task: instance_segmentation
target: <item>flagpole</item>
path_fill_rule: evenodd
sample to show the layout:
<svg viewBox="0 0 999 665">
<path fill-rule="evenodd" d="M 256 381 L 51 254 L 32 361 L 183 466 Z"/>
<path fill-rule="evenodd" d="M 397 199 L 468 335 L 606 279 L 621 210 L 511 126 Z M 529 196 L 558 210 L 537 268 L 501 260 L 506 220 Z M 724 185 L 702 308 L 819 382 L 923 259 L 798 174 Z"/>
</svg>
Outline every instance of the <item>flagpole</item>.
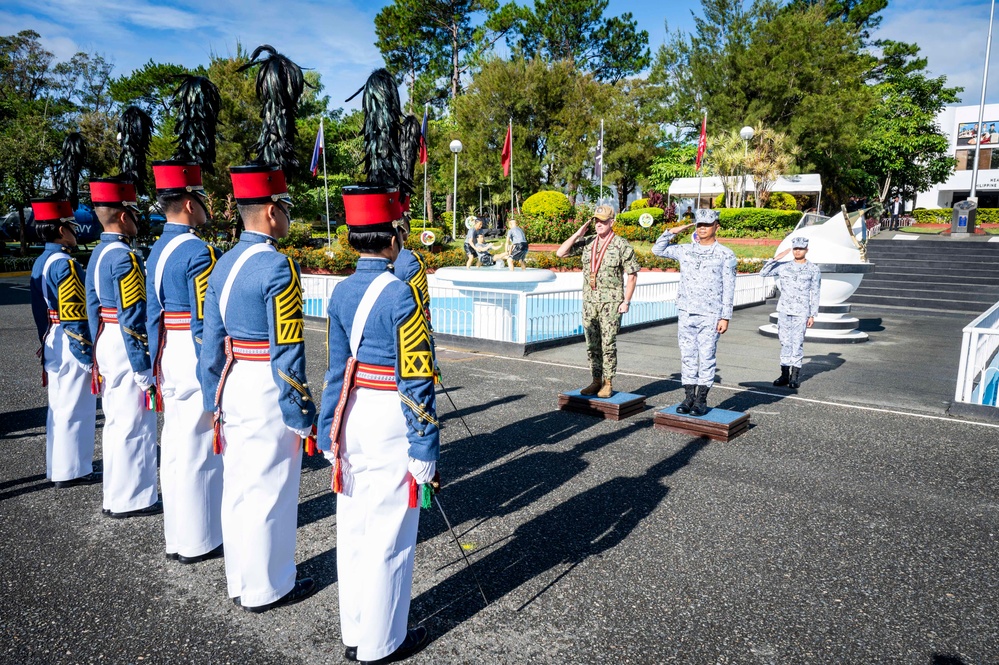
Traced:
<svg viewBox="0 0 999 665">
<path fill-rule="evenodd" d="M 511 213 L 515 212 L 514 183 L 513 154 L 512 118 L 512 117 L 509 120 L 510 146 L 510 174 L 511 196 Z"/>
<path fill-rule="evenodd" d="M 322 143 L 321 150 L 323 158 L 323 169 L 324 185 L 326 212 L 327 221 L 328 249 L 331 247 L 331 232 L 329 207 L 328 184 L 326 165 L 325 150 L 324 118 L 321 115 L 320 132 L 322 139 Z"/>
<path fill-rule="evenodd" d="M 601 118 L 601 127 L 599 147 L 600 153 L 600 185 L 598 202 L 602 204 L 603 186 L 603 158 L 602 154 L 603 148 L 604 126 L 604 120 Z"/>
<path fill-rule="evenodd" d="M 699 209 L 703 182 L 703 172 L 704 164 L 702 155 L 702 158 L 699 169 L 699 181 L 698 194 L 696 204 L 696 208 Z M 706 133 L 706 126 L 707 112 L 705 111 L 703 123 L 702 128 L 702 133 Z"/>
<path fill-rule="evenodd" d="M 428 167 L 429 159 L 428 156 L 424 163 L 424 217 L 423 215 L 425 229 L 429 216 L 428 205 L 429 201 L 429 197 L 427 189 Z M 423 136 L 424 148 L 429 153 L 427 136 Z M 428 115 L 429 103 L 425 103 L 425 119 Z"/>
</svg>

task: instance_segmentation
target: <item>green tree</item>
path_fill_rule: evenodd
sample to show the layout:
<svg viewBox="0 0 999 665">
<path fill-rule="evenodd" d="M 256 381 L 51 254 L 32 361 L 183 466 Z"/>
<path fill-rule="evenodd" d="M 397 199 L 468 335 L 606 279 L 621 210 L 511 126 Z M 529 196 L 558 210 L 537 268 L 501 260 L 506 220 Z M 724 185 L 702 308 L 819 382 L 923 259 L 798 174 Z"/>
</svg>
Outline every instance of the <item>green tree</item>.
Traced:
<svg viewBox="0 0 999 665">
<path fill-rule="evenodd" d="M 695 177 L 696 146 L 672 137 L 666 140 L 661 148 L 661 154 L 654 158 L 649 168 L 646 180 L 648 189 L 667 195 L 671 184 L 676 178 Z"/>
<path fill-rule="evenodd" d="M 661 131 L 655 117 L 656 106 L 652 103 L 655 90 L 641 79 L 630 79 L 613 86 L 606 87 L 610 97 L 609 108 L 605 118 L 604 151 L 605 179 L 614 183 L 617 189 L 619 210 L 627 209 L 627 199 L 637 188 L 638 184 L 643 181 L 654 160 L 661 152 L 659 146 Z"/>
<path fill-rule="evenodd" d="M 151 60 L 140 68 L 112 80 L 110 84 L 110 92 L 113 99 L 123 106 L 134 104 L 142 108 L 159 124 L 163 117 L 171 115 L 170 101 L 182 77 L 193 72 L 182 66 L 170 63 L 157 63 Z"/>
<path fill-rule="evenodd" d="M 872 74 L 878 101 L 863 121 L 863 139 L 860 144 L 864 171 L 875 181 L 880 200 L 884 201 L 893 188 L 906 199 L 912 199 L 915 194 L 947 179 L 953 170 L 955 163 L 949 152 L 949 141 L 937 124 L 936 117 L 946 104 L 956 103 L 962 88 L 946 86 L 946 77 L 929 78 L 926 74 L 927 59 L 918 57 L 919 47 L 913 44 L 887 41 L 882 44 L 882 57 Z"/>
<path fill-rule="evenodd" d="M 615 82 L 644 70 L 650 62 L 647 31 L 637 29 L 637 23 L 630 12 L 614 17 L 604 17 L 609 0 L 535 0 L 533 10 L 526 12 L 523 21 L 518 24 L 516 38 L 508 41 L 527 57 L 539 54 L 548 61 L 571 60 L 579 70 L 591 73 L 598 80 Z"/>
</svg>

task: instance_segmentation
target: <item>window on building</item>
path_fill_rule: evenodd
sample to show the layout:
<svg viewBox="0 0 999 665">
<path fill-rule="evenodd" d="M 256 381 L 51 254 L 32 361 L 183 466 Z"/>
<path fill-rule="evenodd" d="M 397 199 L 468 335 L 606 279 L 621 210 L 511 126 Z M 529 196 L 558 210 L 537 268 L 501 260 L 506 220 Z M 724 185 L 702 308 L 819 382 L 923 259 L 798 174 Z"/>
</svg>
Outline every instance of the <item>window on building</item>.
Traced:
<svg viewBox="0 0 999 665">
<path fill-rule="evenodd" d="M 999 169 L 999 149 L 994 150 L 983 148 L 979 150 L 979 170 Z M 957 171 L 969 171 L 973 169 L 974 157 L 974 150 L 958 150 L 955 154 Z"/>
</svg>

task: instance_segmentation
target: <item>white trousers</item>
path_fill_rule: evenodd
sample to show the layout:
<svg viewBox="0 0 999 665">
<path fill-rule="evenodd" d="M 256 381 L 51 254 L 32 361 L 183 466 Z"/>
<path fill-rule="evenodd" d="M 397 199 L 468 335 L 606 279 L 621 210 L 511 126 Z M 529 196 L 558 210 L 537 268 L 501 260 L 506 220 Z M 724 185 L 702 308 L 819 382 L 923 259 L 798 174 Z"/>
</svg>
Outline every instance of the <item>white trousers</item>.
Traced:
<svg viewBox="0 0 999 665">
<path fill-rule="evenodd" d="M 132 369 L 127 356 L 119 324 L 105 323 L 96 346 L 96 356 L 103 381 L 102 405 L 105 419 L 102 438 L 103 452 L 103 508 L 117 513 L 147 508 L 157 502 L 156 427 L 156 413 L 145 408 L 145 393 L 134 382 Z"/>
<path fill-rule="evenodd" d="M 274 382 L 270 362 L 237 361 L 233 363 L 222 394 L 224 448 L 223 491 L 221 511 L 228 595 L 233 598 L 239 597 L 243 606 L 252 607 L 275 602 L 293 589 L 296 577 L 295 555 L 299 490 L 302 459 L 302 439 L 285 426 L 279 406 L 279 391 Z"/>
<path fill-rule="evenodd" d="M 197 358 L 190 330 L 165 331 L 161 361 L 163 410 L 164 423 L 160 438 L 161 453 L 160 468 L 166 550 L 189 558 L 207 553 L 222 544 L 221 509 L 223 476 L 222 457 L 213 453 L 213 415 L 204 411 L 201 389 L 197 374 Z"/>
<path fill-rule="evenodd" d="M 409 488 L 407 427 L 398 392 L 358 388 L 350 396 L 345 413 L 344 438 L 341 451 L 345 487 L 350 493 L 337 494 L 337 560 L 341 629 L 344 644 L 357 647 L 357 658 L 362 661 L 377 660 L 395 651 L 406 638 L 419 514 L 419 508 L 409 509 Z"/>
<path fill-rule="evenodd" d="M 82 477 L 92 472 L 95 440 L 96 396 L 91 394 L 91 374 L 82 367 L 70 350 L 70 340 L 60 325 L 53 325 L 46 336 L 44 343 L 45 371 L 47 375 L 48 405 L 46 433 L 46 477 L 52 481 L 64 481 Z"/>
</svg>

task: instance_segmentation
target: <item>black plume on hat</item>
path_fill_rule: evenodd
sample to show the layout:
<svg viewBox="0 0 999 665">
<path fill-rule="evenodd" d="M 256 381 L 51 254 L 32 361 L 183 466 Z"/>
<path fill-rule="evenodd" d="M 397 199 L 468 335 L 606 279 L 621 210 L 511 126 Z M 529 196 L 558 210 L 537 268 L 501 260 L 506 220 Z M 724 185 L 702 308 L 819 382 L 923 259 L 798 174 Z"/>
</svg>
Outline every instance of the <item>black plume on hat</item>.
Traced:
<svg viewBox="0 0 999 665">
<path fill-rule="evenodd" d="M 87 147 L 84 139 L 81 134 L 75 132 L 67 135 L 62 145 L 62 157 L 54 175 L 55 195 L 67 198 L 75 210 L 78 206 L 79 200 L 78 187 L 79 179 L 87 158 Z"/>
<path fill-rule="evenodd" d="M 148 113 L 136 106 L 129 106 L 122 114 L 118 122 L 118 131 L 120 135 L 121 151 L 119 157 L 120 177 L 133 183 L 139 193 L 146 194 L 146 161 L 153 130 L 153 122 Z"/>
<path fill-rule="evenodd" d="M 401 106 L 397 84 L 393 76 L 386 69 L 382 68 L 374 71 L 360 90 L 345 101 L 349 101 L 363 90 L 362 105 L 364 116 L 363 134 L 364 150 L 364 169 L 366 176 L 366 184 L 397 189 L 401 181 L 402 167 L 402 155 L 400 149 L 400 124 Z"/>
<path fill-rule="evenodd" d="M 218 87 L 205 76 L 187 76 L 175 93 L 172 103 L 178 114 L 175 126 L 176 140 L 176 149 L 173 160 L 199 163 L 204 171 L 213 173 L 216 154 L 216 131 L 221 105 L 221 95 Z"/>
<path fill-rule="evenodd" d="M 259 64 L 256 80 L 256 93 L 262 103 L 261 116 L 263 123 L 260 135 L 253 148 L 257 156 L 256 163 L 274 165 L 285 169 L 298 165 L 294 152 L 294 142 L 296 135 L 296 114 L 298 102 L 306 85 L 302 69 L 288 58 L 280 54 L 271 46 L 264 44 L 254 50 L 248 63 L 237 71 L 243 71 Z M 266 58 L 257 61 L 262 52 L 268 54 Z"/>
</svg>

